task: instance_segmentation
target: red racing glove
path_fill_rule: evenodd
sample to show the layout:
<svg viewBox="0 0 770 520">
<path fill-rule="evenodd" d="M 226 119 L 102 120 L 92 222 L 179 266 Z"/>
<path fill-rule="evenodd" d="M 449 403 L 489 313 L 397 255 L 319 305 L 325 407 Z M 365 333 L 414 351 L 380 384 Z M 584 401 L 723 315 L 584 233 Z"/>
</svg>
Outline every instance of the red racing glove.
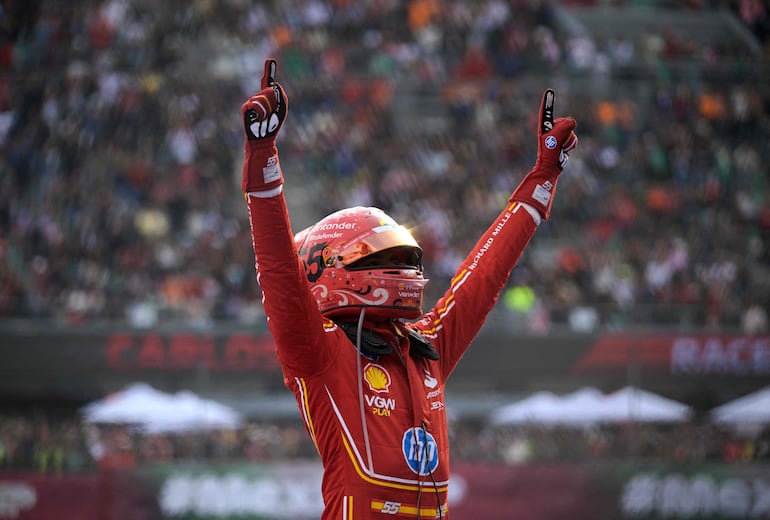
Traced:
<svg viewBox="0 0 770 520">
<path fill-rule="evenodd" d="M 267 58 L 261 83 L 261 90 L 249 98 L 241 107 L 245 136 L 245 154 L 243 166 L 241 187 L 244 192 L 268 192 L 283 185 L 283 178 L 275 143 L 277 135 L 286 117 L 288 105 L 288 100 L 282 87 L 275 81 L 276 61 Z"/>
<path fill-rule="evenodd" d="M 513 193 L 509 200 L 526 203 L 535 208 L 544 220 L 548 219 L 558 178 L 568 161 L 569 153 L 578 145 L 578 139 L 574 131 L 577 122 L 571 117 L 553 119 L 555 92 L 551 89 L 547 89 L 544 94 L 540 110 L 538 134 L 538 155 L 534 166 Z"/>
</svg>

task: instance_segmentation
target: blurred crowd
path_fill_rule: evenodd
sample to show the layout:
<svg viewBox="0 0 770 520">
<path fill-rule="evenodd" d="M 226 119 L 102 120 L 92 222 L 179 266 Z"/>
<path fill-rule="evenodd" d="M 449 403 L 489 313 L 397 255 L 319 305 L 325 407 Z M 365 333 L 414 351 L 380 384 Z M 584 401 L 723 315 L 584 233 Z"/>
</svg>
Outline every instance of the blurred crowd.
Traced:
<svg viewBox="0 0 770 520">
<path fill-rule="evenodd" d="M 265 462 L 302 459 L 317 460 L 315 447 L 298 420 L 252 420 L 237 429 L 172 432 L 146 432 L 129 425 L 87 424 L 76 415 L 7 412 L 0 415 L 0 470 L 33 470 L 47 474 L 86 471 L 97 469 L 129 469 L 148 465 L 179 462 Z M 600 461 L 605 460 L 650 461 L 689 464 L 716 462 L 733 464 L 768 463 L 770 459 L 770 428 L 726 428 L 703 422 L 690 422 L 679 424 L 610 424 L 584 428 L 547 425 L 492 426 L 484 422 L 455 419 L 451 425 L 452 458 L 457 461 L 520 464 L 542 461 Z"/>
<path fill-rule="evenodd" d="M 577 118 L 580 144 L 560 185 L 553 213 L 514 273 L 492 320 L 541 333 L 562 325 L 581 331 L 642 325 L 736 329 L 749 333 L 767 332 L 770 303 L 770 159 L 769 8 L 760 0 L 661 2 L 498 0 L 442 3 L 437 0 L 148 1 L 144 0 L 1 1 L 0 11 L 0 318 L 47 318 L 75 325 L 114 321 L 145 328 L 172 321 L 203 329 L 217 323 L 262 324 L 263 317 L 239 181 L 242 147 L 240 104 L 258 85 L 265 56 L 279 59 L 278 77 L 289 94 L 289 120 L 278 142 L 296 231 L 338 208 L 355 204 L 379 206 L 413 230 L 424 248 L 430 305 L 535 159 L 534 120 L 544 87 L 557 90 L 556 112 Z M 602 39 L 564 26 L 560 12 L 601 5 L 646 9 L 673 7 L 703 14 L 723 9 L 741 23 L 755 47 L 746 46 L 746 38 L 718 38 L 708 46 L 665 24 L 639 35 L 621 32 Z"/>
<path fill-rule="evenodd" d="M 770 429 L 759 427 L 746 431 L 737 430 L 701 422 L 689 422 L 681 424 L 633 423 L 600 425 L 584 428 L 543 425 L 502 426 L 492 427 L 460 423 L 455 426 L 453 450 L 457 459 L 476 461 L 503 461 L 511 465 L 537 461 L 577 461 L 615 459 L 664 461 L 682 465 L 709 462 L 740 463 L 760 462 L 764 464 L 770 461 Z"/>
</svg>

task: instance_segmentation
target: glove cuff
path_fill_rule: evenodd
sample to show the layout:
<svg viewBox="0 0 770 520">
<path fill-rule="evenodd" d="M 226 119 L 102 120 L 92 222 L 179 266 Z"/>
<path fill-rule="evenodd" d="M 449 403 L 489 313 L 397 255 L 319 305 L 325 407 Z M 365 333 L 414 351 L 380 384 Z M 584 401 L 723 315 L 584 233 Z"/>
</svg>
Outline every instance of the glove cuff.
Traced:
<svg viewBox="0 0 770 520">
<path fill-rule="evenodd" d="M 241 188 L 245 193 L 265 191 L 272 189 L 283 184 L 283 177 L 278 154 L 277 148 L 274 143 L 263 143 L 255 144 L 247 141 L 245 148 L 245 159 L 243 163 Z"/>
<path fill-rule="evenodd" d="M 550 213 L 558 178 L 560 172 L 557 166 L 547 166 L 542 164 L 538 161 L 535 166 L 525 177 L 513 193 L 509 199 L 510 202 L 520 202 L 528 204 L 537 210 L 543 220 L 548 220 Z"/>
</svg>

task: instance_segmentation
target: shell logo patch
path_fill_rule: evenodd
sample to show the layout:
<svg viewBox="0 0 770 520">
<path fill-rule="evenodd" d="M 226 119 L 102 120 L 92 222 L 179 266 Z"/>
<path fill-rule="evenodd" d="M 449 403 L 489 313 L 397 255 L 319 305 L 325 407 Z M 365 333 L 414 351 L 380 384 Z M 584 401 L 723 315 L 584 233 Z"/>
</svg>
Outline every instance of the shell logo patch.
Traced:
<svg viewBox="0 0 770 520">
<path fill-rule="evenodd" d="M 390 385 L 391 385 L 391 377 L 385 368 L 380 365 L 372 363 L 368 363 L 364 368 L 363 373 L 364 378 L 368 385 L 371 391 L 379 393 L 387 393 Z"/>
</svg>

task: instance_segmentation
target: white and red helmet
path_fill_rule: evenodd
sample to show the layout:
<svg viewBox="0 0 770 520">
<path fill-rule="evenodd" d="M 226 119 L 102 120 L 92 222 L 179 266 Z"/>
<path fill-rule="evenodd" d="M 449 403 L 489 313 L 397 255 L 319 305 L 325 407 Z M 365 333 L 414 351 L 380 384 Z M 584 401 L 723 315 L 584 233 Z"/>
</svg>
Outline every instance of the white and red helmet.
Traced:
<svg viewBox="0 0 770 520">
<path fill-rule="evenodd" d="M 297 234 L 295 240 L 312 292 L 323 315 L 327 317 L 343 317 L 358 318 L 361 308 L 366 307 L 366 318 L 398 318 L 413 319 L 420 316 L 424 288 L 428 280 L 423 277 L 422 262 L 422 250 L 409 231 L 381 210 L 373 207 L 354 207 L 335 212 Z"/>
</svg>

